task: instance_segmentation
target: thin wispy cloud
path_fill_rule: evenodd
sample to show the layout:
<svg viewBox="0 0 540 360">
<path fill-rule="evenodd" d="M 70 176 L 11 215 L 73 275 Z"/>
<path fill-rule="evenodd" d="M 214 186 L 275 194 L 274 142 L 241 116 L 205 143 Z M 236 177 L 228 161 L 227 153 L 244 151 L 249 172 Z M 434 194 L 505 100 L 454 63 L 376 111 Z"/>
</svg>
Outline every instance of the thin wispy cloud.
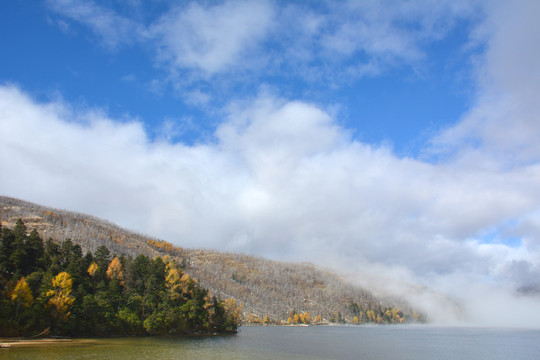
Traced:
<svg viewBox="0 0 540 360">
<path fill-rule="evenodd" d="M 47 3 L 52 10 L 64 17 L 88 27 L 97 35 L 101 43 L 112 49 L 117 48 L 118 46 L 131 43 L 144 33 L 144 29 L 141 24 L 115 13 L 114 11 L 99 5 L 92 1 L 70 0 L 47 0 Z M 62 26 L 66 26 L 64 21 Z"/>
<path fill-rule="evenodd" d="M 114 47 L 122 43 L 149 42 L 154 49 L 157 63 L 168 68 L 176 75 L 178 71 L 191 73 L 188 77 L 202 77 L 206 79 L 229 72 L 226 81 L 233 81 L 238 72 L 260 77 L 270 73 L 283 72 L 305 81 L 343 81 L 349 77 L 358 78 L 377 75 L 382 71 L 395 66 L 415 66 L 425 58 L 423 46 L 444 37 L 460 18 L 470 16 L 479 6 L 455 2 L 408 1 L 400 3 L 347 1 L 330 4 L 321 2 L 314 9 L 294 2 L 283 6 L 273 1 L 239 1 L 204 4 L 195 2 L 174 6 L 157 20 L 147 23 L 118 14 L 112 10 L 94 3 L 75 0 L 48 0 L 52 11 L 92 29 L 105 45 Z"/>
</svg>

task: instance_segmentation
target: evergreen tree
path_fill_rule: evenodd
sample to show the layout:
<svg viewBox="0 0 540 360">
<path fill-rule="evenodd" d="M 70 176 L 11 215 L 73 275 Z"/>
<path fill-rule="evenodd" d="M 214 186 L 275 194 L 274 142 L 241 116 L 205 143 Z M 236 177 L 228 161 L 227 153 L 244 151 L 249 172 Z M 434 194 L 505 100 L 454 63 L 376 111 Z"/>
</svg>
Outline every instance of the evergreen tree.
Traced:
<svg viewBox="0 0 540 360">
<path fill-rule="evenodd" d="M 34 228 L 27 238 L 25 245 L 27 257 L 28 267 L 28 272 L 33 272 L 39 270 L 42 266 L 41 262 L 44 252 L 43 241 L 36 230 Z"/>
<path fill-rule="evenodd" d="M 15 270 L 15 266 L 12 262 L 11 256 L 15 248 L 15 237 L 13 233 L 10 229 L 3 229 L 1 234 L 2 236 L 0 244 L 0 269 L 4 277 L 7 280 L 11 278 Z"/>
</svg>

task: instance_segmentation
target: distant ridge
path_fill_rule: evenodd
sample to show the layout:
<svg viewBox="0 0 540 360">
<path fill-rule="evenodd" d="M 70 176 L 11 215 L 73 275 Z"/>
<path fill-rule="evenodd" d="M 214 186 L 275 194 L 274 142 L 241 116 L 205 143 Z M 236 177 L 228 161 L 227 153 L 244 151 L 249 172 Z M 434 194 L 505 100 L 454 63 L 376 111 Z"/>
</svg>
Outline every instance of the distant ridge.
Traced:
<svg viewBox="0 0 540 360">
<path fill-rule="evenodd" d="M 81 246 L 84 252 L 90 251 L 94 252 L 99 246 L 104 245 L 115 253 L 133 257 L 142 254 L 150 256 L 158 256 L 162 254 L 146 243 L 153 238 L 130 231 L 108 221 L 90 215 L 52 208 L 13 198 L 0 196 L 0 219 L 3 225 L 11 226 L 20 218 L 24 221 L 29 230 L 36 229 L 44 239 L 51 238 L 59 242 L 69 238 Z"/>
<path fill-rule="evenodd" d="M 114 253 L 134 257 L 143 254 L 149 256 L 160 256 L 169 255 L 178 259 L 185 271 L 200 282 L 203 287 L 222 298 L 234 298 L 243 305 L 245 323 L 281 323 L 294 318 L 294 314 L 309 314 L 313 318 L 319 315 L 322 322 L 377 322 L 381 323 L 422 321 L 423 317 L 413 311 L 407 303 L 395 299 L 376 297 L 368 290 L 352 284 L 336 274 L 307 263 L 287 263 L 247 255 L 206 250 L 200 250 L 181 248 L 162 240 L 130 231 L 107 221 L 89 215 L 52 208 L 0 195 L 0 219 L 3 226 L 12 227 L 19 218 L 24 221 L 29 231 L 35 228 L 45 240 L 49 238 L 59 242 L 69 238 L 75 243 L 80 245 L 84 251 L 94 251 L 103 244 Z M 395 314 L 388 313 L 391 308 Z"/>
</svg>

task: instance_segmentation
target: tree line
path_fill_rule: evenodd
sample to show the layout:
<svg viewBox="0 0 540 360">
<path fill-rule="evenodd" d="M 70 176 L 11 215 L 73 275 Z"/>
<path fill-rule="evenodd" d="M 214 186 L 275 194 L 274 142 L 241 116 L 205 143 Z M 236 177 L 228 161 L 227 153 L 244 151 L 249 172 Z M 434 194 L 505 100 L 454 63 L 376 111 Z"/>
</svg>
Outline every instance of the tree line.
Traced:
<svg viewBox="0 0 540 360">
<path fill-rule="evenodd" d="M 151 258 L 145 255 L 135 257 L 113 256 L 107 247 L 101 246 L 94 252 L 84 254 L 80 246 L 67 239 L 58 244 L 50 238 L 44 242 L 35 229 L 28 234 L 24 223 L 20 218 L 12 229 L 0 226 L 0 336 L 35 336 L 41 334 L 57 336 L 121 336 L 144 335 L 174 335 L 202 333 L 236 332 L 241 312 L 233 298 L 222 301 L 212 295 L 182 270 L 178 263 L 169 256 Z"/>
</svg>

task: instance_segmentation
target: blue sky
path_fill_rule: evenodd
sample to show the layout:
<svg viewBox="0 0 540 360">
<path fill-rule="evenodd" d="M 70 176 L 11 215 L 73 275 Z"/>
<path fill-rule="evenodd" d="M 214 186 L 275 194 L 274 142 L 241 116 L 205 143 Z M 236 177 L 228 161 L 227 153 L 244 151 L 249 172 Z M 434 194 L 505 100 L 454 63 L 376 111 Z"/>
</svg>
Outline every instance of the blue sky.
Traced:
<svg viewBox="0 0 540 360">
<path fill-rule="evenodd" d="M 400 59 L 401 54 L 371 54 L 363 48 L 348 56 L 330 53 L 304 61 L 282 59 L 283 48 L 295 43 L 282 37 L 281 33 L 268 35 L 259 48 L 250 50 L 249 61 L 256 64 L 244 67 L 236 63 L 233 69 L 199 76 L 196 65 L 176 67 L 172 76 L 167 67 L 171 64 L 160 64 L 151 40 L 108 40 L 94 28 L 77 20 L 72 9 L 84 3 L 75 1 L 34 3 L 25 1 L 15 1 L 2 4 L 2 47 L 10 50 L 1 59 L 0 76 L 3 82 L 16 83 L 38 99 L 49 100 L 59 97 L 69 102 L 103 109 L 113 118 L 137 118 L 144 123 L 150 135 L 160 134 L 163 123 L 172 123 L 178 132 L 171 140 L 190 144 L 206 140 L 223 119 L 221 112 L 228 102 L 248 97 L 264 88 L 280 96 L 315 103 L 323 107 L 339 111 L 341 125 L 350 130 L 355 138 L 367 143 L 391 145 L 399 155 L 416 155 L 434 133 L 457 122 L 470 105 L 470 98 L 476 94 L 471 79 L 471 53 L 467 30 L 475 19 L 459 19 L 436 35 L 426 34 L 427 39 L 418 40 L 415 58 Z M 92 6 L 102 12 L 140 22 L 140 26 L 148 28 L 176 6 L 166 2 L 134 2 L 131 6 L 118 2 L 95 2 Z M 282 2 L 273 4 L 275 12 L 284 12 L 286 7 L 304 7 L 319 17 L 331 12 L 335 5 L 316 2 Z M 378 69 L 371 73 L 350 77 L 340 73 L 360 62 L 377 62 Z M 208 97 L 204 104 L 194 103 L 190 93 L 199 90 Z M 322 32 L 313 36 L 311 49 L 306 45 L 306 52 L 320 52 L 317 37 L 328 35 Z M 209 1 L 207 7 L 218 9 L 223 4 Z M 414 28 L 415 23 L 402 26 L 396 25 L 396 30 Z M 329 24 L 328 32 L 335 31 L 336 24 Z M 187 82 L 173 78 L 196 78 Z M 280 14 L 274 14 L 276 23 L 281 21 Z M 355 20 L 363 20 L 360 12 Z M 190 8 L 185 4 L 178 9 Z"/>
<path fill-rule="evenodd" d="M 514 297 L 519 287 L 540 287 L 540 66 L 540 3 L 532 0 L 502 1 L 411 0 L 403 1 L 184 1 L 49 0 L 41 1 L 3 1 L 0 8 L 0 183 L 2 194 L 46 205 L 88 213 L 183 246 L 243 252 L 281 260 L 308 261 L 343 270 L 361 284 L 404 295 L 434 314 L 451 314 L 438 296 L 407 286 L 422 285 L 461 300 L 473 321 L 507 326 L 522 318 L 539 325 L 540 307 L 536 298 Z M 524 316 L 504 312 L 510 300 Z"/>
</svg>

